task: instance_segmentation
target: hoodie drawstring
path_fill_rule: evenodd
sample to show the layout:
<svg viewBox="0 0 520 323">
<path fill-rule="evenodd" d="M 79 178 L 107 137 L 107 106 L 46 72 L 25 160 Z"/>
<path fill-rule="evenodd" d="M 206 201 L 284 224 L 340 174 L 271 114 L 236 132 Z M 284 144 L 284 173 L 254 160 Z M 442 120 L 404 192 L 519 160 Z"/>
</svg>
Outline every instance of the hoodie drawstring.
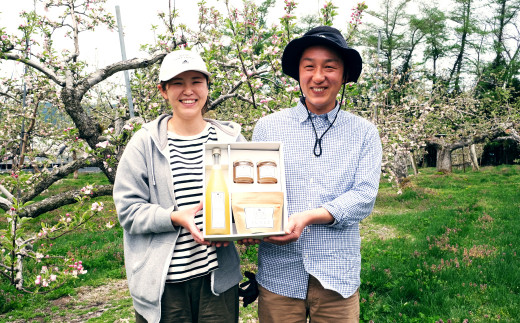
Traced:
<svg viewBox="0 0 520 323">
<path fill-rule="evenodd" d="M 154 167 L 153 156 L 152 150 L 153 148 L 153 141 L 151 137 L 150 136 L 149 147 L 150 159 L 151 163 L 152 181 L 153 185 L 156 186 L 155 175 Z"/>
</svg>

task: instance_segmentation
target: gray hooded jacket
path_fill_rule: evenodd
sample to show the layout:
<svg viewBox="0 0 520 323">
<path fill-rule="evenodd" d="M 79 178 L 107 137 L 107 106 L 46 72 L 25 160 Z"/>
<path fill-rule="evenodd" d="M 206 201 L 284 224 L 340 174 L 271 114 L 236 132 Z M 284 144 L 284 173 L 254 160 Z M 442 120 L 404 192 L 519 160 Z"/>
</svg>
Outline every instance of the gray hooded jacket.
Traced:
<svg viewBox="0 0 520 323">
<path fill-rule="evenodd" d="M 134 307 L 148 322 L 159 322 L 161 315 L 161 297 L 163 293 L 168 269 L 175 245 L 181 229 L 173 226 L 170 217 L 171 212 L 177 209 L 167 151 L 167 124 L 172 115 L 162 115 L 155 120 L 146 124 L 135 133 L 126 147 L 118 166 L 114 187 L 113 196 L 119 220 L 124 230 L 124 246 L 125 264 L 129 288 Z M 219 268 L 211 273 L 212 292 L 217 295 L 238 284 L 242 280 L 239 257 L 233 242 L 227 247 L 216 248 Z M 246 141 L 240 133 L 240 126 L 233 122 L 222 122 L 205 119 L 216 128 L 218 142 Z"/>
</svg>

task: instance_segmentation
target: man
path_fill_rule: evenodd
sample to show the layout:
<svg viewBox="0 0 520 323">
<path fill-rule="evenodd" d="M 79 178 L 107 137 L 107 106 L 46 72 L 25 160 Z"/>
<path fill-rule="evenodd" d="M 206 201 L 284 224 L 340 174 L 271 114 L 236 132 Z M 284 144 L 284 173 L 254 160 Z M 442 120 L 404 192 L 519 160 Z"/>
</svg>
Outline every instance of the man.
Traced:
<svg viewBox="0 0 520 323">
<path fill-rule="evenodd" d="M 336 100 L 342 87 L 346 82 L 356 82 L 361 72 L 362 60 L 358 52 L 348 46 L 340 32 L 333 27 L 323 26 L 313 29 L 288 44 L 283 53 L 282 66 L 284 73 L 298 81 L 303 95 L 296 106 L 267 116 L 259 120 L 254 130 L 253 141 L 283 141 L 289 219 L 285 235 L 265 238 L 259 247 L 257 280 L 259 284 L 259 322 L 305 322 L 308 317 L 314 322 L 359 322 L 360 250 L 359 222 L 371 213 L 376 197 L 379 185 L 382 149 L 377 129 L 373 124 L 362 118 L 340 109 L 341 103 Z"/>
</svg>

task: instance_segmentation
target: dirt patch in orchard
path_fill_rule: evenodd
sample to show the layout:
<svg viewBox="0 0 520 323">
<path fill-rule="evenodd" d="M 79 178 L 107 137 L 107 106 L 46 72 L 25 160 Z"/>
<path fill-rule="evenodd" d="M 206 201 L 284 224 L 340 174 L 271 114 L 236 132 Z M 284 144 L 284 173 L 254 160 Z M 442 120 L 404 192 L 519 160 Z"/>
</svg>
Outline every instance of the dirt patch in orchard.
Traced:
<svg viewBox="0 0 520 323">
<path fill-rule="evenodd" d="M 115 280 L 107 281 L 104 285 L 95 287 L 89 286 L 82 286 L 77 289 L 77 295 L 62 297 L 52 301 L 48 309 L 41 312 L 38 319 L 37 317 L 30 322 L 68 322 L 72 323 L 87 322 L 89 319 L 98 317 L 111 308 L 112 301 L 120 300 L 126 298 L 130 298 L 126 279 L 121 280 Z M 9 320 L 9 322 L 16 323 L 28 322 L 25 320 Z M 9 319 L 9 313 L 0 316 L 0 319 Z M 114 322 L 130 322 L 130 319 L 120 319 Z"/>
<path fill-rule="evenodd" d="M 126 279 L 121 280 L 113 280 L 107 281 L 104 285 L 95 287 L 91 286 L 82 286 L 77 289 L 77 294 L 73 296 L 65 296 L 51 301 L 48 309 L 42 311 L 33 319 L 29 322 L 40 322 L 79 323 L 86 322 L 90 319 L 99 317 L 108 310 L 112 309 L 115 301 L 119 301 L 130 298 Z M 257 309 L 257 299 L 253 304 L 249 306 L 247 310 L 242 307 L 242 300 L 240 300 L 240 323 L 257 323 L 256 313 Z M 25 323 L 29 321 L 21 319 L 9 319 L 9 313 L 0 316 L 0 321 L 12 323 Z M 129 318 L 120 318 L 114 321 L 116 323 L 126 323 L 135 322 L 133 315 Z M 130 312 L 133 314 L 133 307 Z"/>
<path fill-rule="evenodd" d="M 65 312 L 70 311 L 76 313 L 71 315 L 71 317 L 63 316 L 61 321 L 54 321 L 57 322 L 86 322 L 88 319 L 101 316 L 105 311 L 111 308 L 111 302 L 114 300 L 119 300 L 123 298 L 130 298 L 126 279 L 110 281 L 106 284 L 97 287 L 85 286 L 78 288 L 76 296 L 63 297 L 52 302 L 55 306 L 63 308 Z M 117 322 L 128 322 L 128 320 L 120 320 Z M 83 314 L 78 314 L 78 312 L 85 313 Z M 87 311 L 90 309 L 94 309 L 91 311 Z"/>
</svg>

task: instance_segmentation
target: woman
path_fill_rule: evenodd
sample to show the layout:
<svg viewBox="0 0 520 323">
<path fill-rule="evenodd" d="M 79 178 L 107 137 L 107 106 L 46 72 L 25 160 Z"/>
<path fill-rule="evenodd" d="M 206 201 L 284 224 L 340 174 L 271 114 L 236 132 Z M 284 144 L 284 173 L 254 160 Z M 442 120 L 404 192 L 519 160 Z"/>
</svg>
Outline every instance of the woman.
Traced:
<svg viewBox="0 0 520 323">
<path fill-rule="evenodd" d="M 158 89 L 173 111 L 172 115 L 162 115 L 155 120 L 146 124 L 132 137 L 123 154 L 118 167 L 114 188 L 114 199 L 120 223 L 124 229 L 124 241 L 125 263 L 129 287 L 133 299 L 137 322 L 238 322 L 238 284 L 242 278 L 239 266 L 239 256 L 233 244 L 212 244 L 204 240 L 200 230 L 202 226 L 202 166 L 203 143 L 208 142 L 246 141 L 240 133 L 240 126 L 233 122 L 221 122 L 202 118 L 202 113 L 208 102 L 209 84 L 210 75 L 203 60 L 197 53 L 187 50 L 178 50 L 167 55 L 161 64 Z"/>
</svg>

